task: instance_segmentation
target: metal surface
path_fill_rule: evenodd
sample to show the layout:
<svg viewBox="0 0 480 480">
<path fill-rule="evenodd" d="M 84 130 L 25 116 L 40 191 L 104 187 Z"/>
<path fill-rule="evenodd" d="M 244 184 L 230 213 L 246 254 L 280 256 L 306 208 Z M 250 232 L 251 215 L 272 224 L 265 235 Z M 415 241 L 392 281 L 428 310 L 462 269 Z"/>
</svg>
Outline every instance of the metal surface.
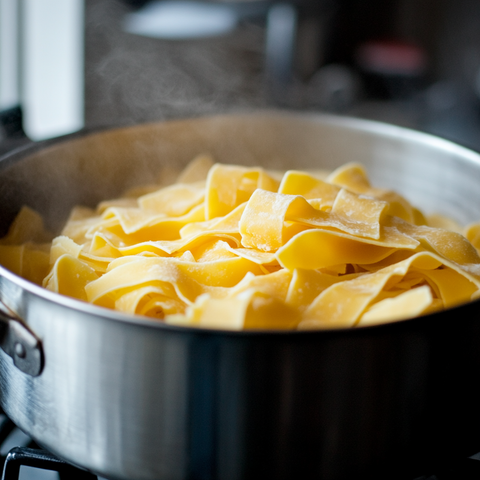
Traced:
<svg viewBox="0 0 480 480">
<path fill-rule="evenodd" d="M 50 453 L 43 450 L 35 449 L 24 447 L 14 447 L 8 454 L 5 459 L 3 471 L 1 478 L 3 480 L 19 480 L 20 476 L 20 467 L 25 466 L 41 469 L 54 471 L 59 473 L 60 480 L 64 479 L 73 480 L 97 480 L 97 477 L 86 472 L 78 469 L 59 459 Z"/>
<path fill-rule="evenodd" d="M 32 376 L 39 376 L 42 370 L 44 362 L 42 346 L 40 341 L 32 331 L 18 318 L 16 318 L 0 301 L 0 347 L 6 354 L 12 358 L 15 366 L 22 372 Z"/>
<path fill-rule="evenodd" d="M 480 450 L 480 396 L 476 383 L 480 364 L 480 305 L 478 301 L 440 314 L 378 327 L 322 332 L 228 332 L 177 328 L 95 307 L 42 289 L 0 268 L 0 299 L 29 325 L 42 341 L 46 366 L 37 378 L 20 373 L 9 357 L 0 351 L 0 401 L 6 413 L 23 431 L 56 455 L 106 478 L 148 480 L 298 478 L 332 480 L 356 477 L 382 478 L 388 465 L 389 478 L 425 473 L 428 464 L 473 454 Z M 480 160 L 477 154 L 435 138 L 394 127 L 351 119 L 267 113 L 198 119 L 141 126 L 86 136 L 11 156 L 0 161 L 1 228 L 5 228 L 24 202 L 44 213 L 51 228 L 61 224 L 72 204 L 95 204 L 102 198 L 118 195 L 124 188 L 162 176 L 165 180 L 200 152 L 211 152 L 218 161 L 281 168 L 331 168 L 353 160 L 366 164 L 375 185 L 394 188 L 427 211 L 441 211 L 465 223 L 477 219 L 480 200 Z"/>
</svg>

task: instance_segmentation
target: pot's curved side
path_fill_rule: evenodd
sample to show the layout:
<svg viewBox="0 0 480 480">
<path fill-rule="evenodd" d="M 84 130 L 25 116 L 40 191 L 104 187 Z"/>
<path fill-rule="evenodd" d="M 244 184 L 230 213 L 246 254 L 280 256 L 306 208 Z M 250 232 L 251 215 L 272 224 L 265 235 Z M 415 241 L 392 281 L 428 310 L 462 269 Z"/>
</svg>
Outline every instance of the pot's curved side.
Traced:
<svg viewBox="0 0 480 480">
<path fill-rule="evenodd" d="M 480 414 L 477 407 L 480 397 L 473 377 L 480 367 L 479 322 L 471 317 L 454 326 L 448 313 L 373 329 L 306 335 L 238 335 L 162 329 L 125 323 L 99 316 L 85 316 L 81 312 L 23 293 L 22 304 L 30 306 L 23 312 L 42 339 L 46 365 L 40 377 L 31 377 L 18 371 L 10 358 L 0 351 L 1 405 L 16 424 L 42 445 L 68 461 L 106 477 L 133 480 L 208 478 L 221 480 L 273 478 L 344 479 L 360 474 L 382 477 L 386 467 L 401 458 L 396 474 L 423 474 L 429 463 L 472 454 L 480 448 Z M 472 305 L 457 309 L 457 315 L 472 316 Z"/>
</svg>

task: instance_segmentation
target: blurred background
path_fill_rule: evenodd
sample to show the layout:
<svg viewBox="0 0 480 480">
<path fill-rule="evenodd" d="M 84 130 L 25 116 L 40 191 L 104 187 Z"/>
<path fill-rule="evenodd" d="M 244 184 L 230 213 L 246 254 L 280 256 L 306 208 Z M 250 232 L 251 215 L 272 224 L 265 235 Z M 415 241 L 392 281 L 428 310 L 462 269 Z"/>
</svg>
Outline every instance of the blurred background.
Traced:
<svg viewBox="0 0 480 480">
<path fill-rule="evenodd" d="M 480 2 L 476 0 L 188 0 L 0 0 L 0 146 L 22 141 L 23 130 L 33 141 L 49 138 L 79 130 L 222 112 L 268 108 L 329 112 L 380 120 L 434 133 L 480 151 Z"/>
</svg>

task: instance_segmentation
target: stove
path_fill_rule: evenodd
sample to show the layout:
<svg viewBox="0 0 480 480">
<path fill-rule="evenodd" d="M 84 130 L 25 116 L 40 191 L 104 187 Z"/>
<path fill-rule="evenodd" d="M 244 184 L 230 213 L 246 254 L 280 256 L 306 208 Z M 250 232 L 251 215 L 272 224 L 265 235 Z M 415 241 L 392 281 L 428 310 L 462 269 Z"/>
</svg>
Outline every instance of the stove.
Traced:
<svg viewBox="0 0 480 480">
<path fill-rule="evenodd" d="M 5 414 L 0 414 L 0 466 L 2 469 L 2 480 L 96 480 L 98 477 L 83 470 L 77 468 L 59 459 L 54 455 L 40 447 L 19 429 L 15 425 Z"/>
<path fill-rule="evenodd" d="M 40 447 L 26 435 L 18 429 L 12 421 L 4 414 L 0 414 L 0 466 L 2 470 L 1 480 L 90 480 L 103 479 L 67 463 Z M 405 478 L 405 480 L 480 480 L 480 452 L 471 457 L 438 467 L 432 472 L 425 472 L 425 475 L 414 478 Z M 386 470 L 385 475 L 386 480 L 391 476 Z M 395 465 L 391 465 L 392 471 L 396 470 Z"/>
</svg>

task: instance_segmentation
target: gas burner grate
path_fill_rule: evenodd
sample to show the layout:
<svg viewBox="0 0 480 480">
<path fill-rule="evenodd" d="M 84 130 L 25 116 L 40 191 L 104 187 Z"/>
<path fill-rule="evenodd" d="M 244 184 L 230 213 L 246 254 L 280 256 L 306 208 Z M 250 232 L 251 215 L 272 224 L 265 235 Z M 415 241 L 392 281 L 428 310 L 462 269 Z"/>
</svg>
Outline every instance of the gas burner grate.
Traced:
<svg viewBox="0 0 480 480">
<path fill-rule="evenodd" d="M 20 471 L 20 467 L 25 466 L 58 472 L 60 480 L 97 480 L 96 476 L 85 471 L 77 468 L 59 459 L 52 454 L 42 449 L 23 447 L 14 447 L 9 452 L 5 459 L 3 469 L 2 480 L 19 480 Z"/>
<path fill-rule="evenodd" d="M 13 422 L 0 410 L 0 471 L 3 466 L 3 472 L 0 480 L 23 480 L 20 474 L 20 467 L 30 467 L 34 469 L 49 470 L 57 474 L 59 480 L 98 480 L 104 480 L 88 472 L 78 468 L 58 458 L 49 452 L 39 447 L 28 437 L 22 434 L 21 446 L 8 447 L 9 438 L 20 432 Z M 413 478 L 406 478 L 401 480 L 480 480 L 480 452 L 471 457 L 457 461 L 450 465 L 439 466 L 435 470 L 435 474 L 429 474 Z M 38 477 L 34 474 L 28 478 L 34 480 Z M 387 479 L 391 477 L 387 472 L 384 478 Z M 5 450 L 6 446 L 11 449 L 6 454 Z"/>
<path fill-rule="evenodd" d="M 47 470 L 57 473 L 56 477 L 62 480 L 97 480 L 96 476 L 90 473 L 80 469 L 58 458 L 49 452 L 39 447 L 30 439 L 17 429 L 14 423 L 0 411 L 0 471 L 3 467 L 3 472 L 1 476 L 1 480 L 18 480 L 28 478 L 34 480 L 38 477 L 35 473 L 36 469 Z M 30 467 L 29 475 L 20 474 L 21 467 Z M 20 445 L 10 447 L 12 442 Z"/>
</svg>

